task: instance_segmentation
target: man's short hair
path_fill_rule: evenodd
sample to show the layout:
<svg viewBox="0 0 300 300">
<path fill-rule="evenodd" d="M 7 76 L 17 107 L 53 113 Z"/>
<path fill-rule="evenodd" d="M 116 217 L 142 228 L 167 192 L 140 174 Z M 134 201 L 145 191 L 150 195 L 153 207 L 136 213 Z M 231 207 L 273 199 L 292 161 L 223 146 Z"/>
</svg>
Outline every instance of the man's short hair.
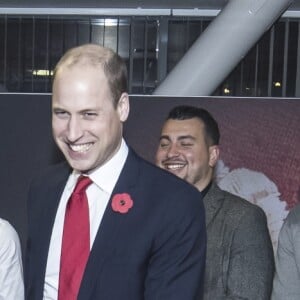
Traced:
<svg viewBox="0 0 300 300">
<path fill-rule="evenodd" d="M 169 113 L 166 119 L 166 120 L 170 119 L 177 120 L 185 120 L 194 118 L 198 118 L 199 120 L 203 122 L 204 126 L 205 133 L 207 141 L 210 145 L 219 145 L 220 134 L 218 125 L 216 121 L 208 111 L 202 108 L 200 108 L 192 106 L 184 105 L 180 105 L 182 106 L 177 106 L 172 109 Z"/>
<path fill-rule="evenodd" d="M 123 92 L 128 92 L 127 68 L 123 59 L 116 53 L 112 50 L 95 44 L 86 44 L 73 48 L 69 49 L 62 57 L 57 64 L 54 71 L 53 81 L 54 81 L 58 73 L 65 68 L 69 68 L 76 65 L 99 67 L 101 67 L 105 74 L 108 82 L 115 107 Z"/>
</svg>

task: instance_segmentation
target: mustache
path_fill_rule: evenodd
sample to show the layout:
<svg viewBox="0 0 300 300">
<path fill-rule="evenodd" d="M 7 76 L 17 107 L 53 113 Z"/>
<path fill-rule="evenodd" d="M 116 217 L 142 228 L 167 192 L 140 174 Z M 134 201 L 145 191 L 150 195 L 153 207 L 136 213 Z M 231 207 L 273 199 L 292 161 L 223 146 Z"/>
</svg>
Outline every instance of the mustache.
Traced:
<svg viewBox="0 0 300 300">
<path fill-rule="evenodd" d="M 186 162 L 186 161 L 181 159 L 175 158 L 168 158 L 163 160 L 162 159 L 162 164 L 172 164 L 176 163 L 181 164 L 185 164 Z"/>
</svg>

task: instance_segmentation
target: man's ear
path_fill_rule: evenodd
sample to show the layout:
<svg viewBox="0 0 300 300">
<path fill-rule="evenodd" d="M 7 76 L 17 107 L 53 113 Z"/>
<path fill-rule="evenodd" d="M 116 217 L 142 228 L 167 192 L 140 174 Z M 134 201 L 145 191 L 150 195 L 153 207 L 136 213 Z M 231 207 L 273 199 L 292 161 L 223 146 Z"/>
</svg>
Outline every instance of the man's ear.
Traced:
<svg viewBox="0 0 300 300">
<path fill-rule="evenodd" d="M 216 164 L 219 158 L 219 147 L 218 145 L 214 145 L 209 147 L 209 165 L 210 167 L 214 167 Z"/>
<path fill-rule="evenodd" d="M 117 105 L 117 109 L 120 119 L 121 122 L 125 122 L 127 120 L 129 113 L 130 108 L 129 99 L 129 95 L 126 93 L 122 93 L 122 94 L 119 100 Z"/>
</svg>

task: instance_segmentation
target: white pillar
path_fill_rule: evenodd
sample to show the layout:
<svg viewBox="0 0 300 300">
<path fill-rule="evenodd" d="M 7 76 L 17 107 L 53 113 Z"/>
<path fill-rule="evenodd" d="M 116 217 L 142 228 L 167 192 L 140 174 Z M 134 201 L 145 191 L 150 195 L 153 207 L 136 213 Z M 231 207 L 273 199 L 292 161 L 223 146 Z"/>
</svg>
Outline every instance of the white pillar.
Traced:
<svg viewBox="0 0 300 300">
<path fill-rule="evenodd" d="M 272 25 L 288 7 L 292 2 L 292 0 L 230 0 L 228 3 L 195 42 L 183 57 L 154 92 L 153 95 L 196 96 L 210 96 L 259 39 Z"/>
</svg>

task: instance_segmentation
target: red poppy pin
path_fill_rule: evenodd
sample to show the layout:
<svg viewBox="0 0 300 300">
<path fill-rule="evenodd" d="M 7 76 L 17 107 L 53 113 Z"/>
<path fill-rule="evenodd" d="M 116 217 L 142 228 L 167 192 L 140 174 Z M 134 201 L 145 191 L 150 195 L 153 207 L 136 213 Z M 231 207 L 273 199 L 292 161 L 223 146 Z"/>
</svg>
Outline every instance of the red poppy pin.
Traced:
<svg viewBox="0 0 300 300">
<path fill-rule="evenodd" d="M 130 195 L 126 193 L 121 193 L 123 194 L 116 194 L 113 196 L 111 205 L 113 210 L 116 212 L 122 213 L 123 214 L 128 212 L 131 207 L 132 209 L 133 204 L 133 200 L 132 200 Z"/>
</svg>

